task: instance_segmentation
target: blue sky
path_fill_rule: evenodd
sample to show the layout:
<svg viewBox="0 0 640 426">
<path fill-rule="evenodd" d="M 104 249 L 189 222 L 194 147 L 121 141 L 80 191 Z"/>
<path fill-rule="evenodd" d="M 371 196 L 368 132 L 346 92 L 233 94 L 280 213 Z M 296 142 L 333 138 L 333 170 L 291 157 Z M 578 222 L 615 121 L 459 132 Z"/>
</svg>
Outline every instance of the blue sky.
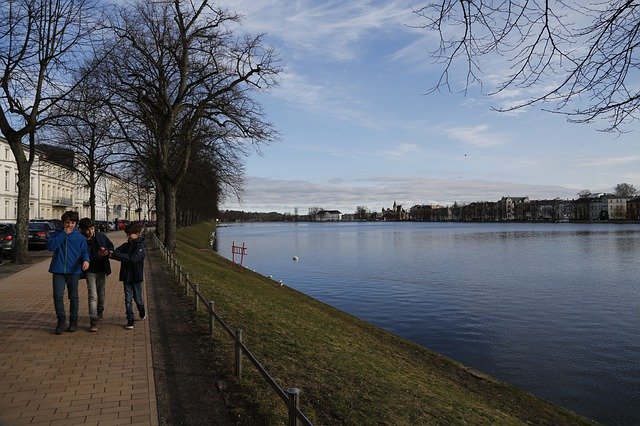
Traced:
<svg viewBox="0 0 640 426">
<path fill-rule="evenodd" d="M 266 42 L 276 48 L 284 67 L 279 86 L 259 97 L 267 117 L 281 133 L 281 140 L 246 158 L 246 181 L 241 200 L 229 196 L 220 208 L 250 211 L 306 212 L 310 206 L 353 213 L 358 205 L 377 212 L 397 202 L 407 209 L 414 204 L 447 204 L 485 200 L 494 201 L 504 196 L 528 196 L 532 198 L 575 198 L 578 191 L 610 192 L 617 183 L 628 182 L 640 189 L 640 139 L 638 122 L 627 128 L 633 132 L 621 135 L 598 132 L 605 124 L 568 124 L 563 116 L 541 111 L 541 105 L 512 113 L 493 112 L 490 107 L 506 105 L 527 95 L 522 91 L 512 90 L 493 98 L 481 93 L 477 87 L 466 93 L 425 93 L 434 85 L 442 69 L 426 53 L 437 41 L 431 33 L 410 27 L 416 20 L 407 1 L 324 1 L 226 0 L 217 3 L 243 15 L 242 28 L 251 33 L 266 33 Z M 487 93 L 508 66 L 498 58 L 484 67 Z"/>
</svg>

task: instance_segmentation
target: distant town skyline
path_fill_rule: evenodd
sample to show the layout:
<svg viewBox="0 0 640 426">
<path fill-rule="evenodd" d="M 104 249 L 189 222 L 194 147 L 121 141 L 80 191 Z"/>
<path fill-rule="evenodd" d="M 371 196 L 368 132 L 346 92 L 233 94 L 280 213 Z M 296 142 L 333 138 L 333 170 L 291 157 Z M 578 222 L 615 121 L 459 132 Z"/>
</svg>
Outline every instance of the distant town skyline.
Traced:
<svg viewBox="0 0 640 426">
<path fill-rule="evenodd" d="M 484 64 L 489 78 L 483 94 L 475 86 L 464 96 L 458 92 L 425 94 L 442 71 L 427 54 L 436 41 L 430 33 L 411 27 L 416 19 L 405 1 L 327 1 L 320 4 L 306 0 L 295 2 L 268 0 L 258 2 L 225 0 L 218 4 L 244 16 L 240 29 L 254 33 L 266 33 L 265 40 L 274 46 L 282 59 L 284 71 L 278 88 L 258 96 L 268 120 L 281 132 L 281 140 L 246 158 L 246 182 L 241 201 L 229 196 L 219 208 L 248 211 L 304 212 L 311 206 L 350 212 L 360 205 L 376 211 L 391 204 L 445 204 L 499 199 L 504 196 L 528 196 L 532 198 L 575 198 L 578 191 L 611 192 L 616 184 L 624 182 L 640 186 L 640 142 L 638 121 L 626 129 L 631 133 L 613 134 L 599 132 L 605 123 L 568 124 L 563 116 L 542 111 L 543 104 L 513 113 L 497 113 L 490 108 L 516 101 L 527 94 L 511 91 L 498 98 L 485 95 L 506 71 L 493 64 Z"/>
<path fill-rule="evenodd" d="M 327 202 L 325 204 L 319 203 L 307 206 L 297 206 L 299 215 L 305 215 L 310 208 L 319 208 L 327 210 L 337 210 L 344 214 L 354 213 L 359 206 L 365 206 L 370 212 L 378 211 L 382 211 L 389 208 L 395 203 L 407 211 L 414 205 L 450 206 L 455 203 L 462 204 L 467 204 L 477 202 L 496 202 L 504 197 L 526 197 L 532 200 L 551 200 L 555 199 L 568 200 L 574 200 L 580 198 L 578 192 L 572 193 L 567 193 L 566 196 L 553 195 L 543 196 L 532 196 L 531 193 L 521 193 L 501 194 L 500 187 L 496 187 L 492 197 L 472 198 L 459 199 L 448 202 L 427 202 L 423 201 L 404 203 L 396 197 L 388 200 L 383 199 L 384 194 L 378 195 L 380 203 L 374 206 L 364 204 L 344 205 L 336 207 L 336 203 L 331 204 L 331 189 L 325 188 L 326 192 L 320 198 Z M 246 208 L 225 208 L 220 210 L 234 210 L 248 212 L 260 212 L 295 213 L 295 207 L 291 211 L 287 210 L 283 210 L 263 208 L 250 209 Z M 515 189 L 531 189 L 537 191 L 541 194 L 548 194 L 546 191 L 554 188 L 531 186 L 512 187 Z M 592 194 L 614 194 L 614 187 L 607 190 L 597 191 L 592 190 Z M 278 206 L 278 199 L 269 200 L 263 197 L 265 202 L 262 206 L 271 205 Z M 359 194 L 354 194 L 354 199 L 358 199 Z M 637 185 L 631 184 L 637 189 Z M 307 195 L 302 195 L 303 199 Z"/>
</svg>

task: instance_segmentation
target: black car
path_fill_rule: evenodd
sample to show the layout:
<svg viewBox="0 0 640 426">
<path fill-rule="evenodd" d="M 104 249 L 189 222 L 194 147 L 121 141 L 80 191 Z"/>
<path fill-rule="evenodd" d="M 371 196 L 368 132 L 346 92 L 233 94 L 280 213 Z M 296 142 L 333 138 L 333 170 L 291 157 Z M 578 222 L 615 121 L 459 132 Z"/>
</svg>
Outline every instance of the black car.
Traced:
<svg viewBox="0 0 640 426">
<path fill-rule="evenodd" d="M 31 219 L 30 218 L 29 223 L 48 223 L 52 225 L 55 229 L 62 229 L 64 225 L 61 219 Z"/>
<path fill-rule="evenodd" d="M 102 232 L 106 232 L 110 231 L 110 226 L 109 222 L 100 220 L 96 220 L 95 223 L 96 231 Z"/>
<path fill-rule="evenodd" d="M 14 250 L 16 233 L 16 225 L 12 223 L 0 223 L 0 258 L 10 258 Z"/>
<path fill-rule="evenodd" d="M 28 225 L 28 241 L 29 247 L 39 247 L 46 248 L 46 243 L 50 235 L 56 231 L 55 226 L 48 222 L 30 222 Z"/>
</svg>

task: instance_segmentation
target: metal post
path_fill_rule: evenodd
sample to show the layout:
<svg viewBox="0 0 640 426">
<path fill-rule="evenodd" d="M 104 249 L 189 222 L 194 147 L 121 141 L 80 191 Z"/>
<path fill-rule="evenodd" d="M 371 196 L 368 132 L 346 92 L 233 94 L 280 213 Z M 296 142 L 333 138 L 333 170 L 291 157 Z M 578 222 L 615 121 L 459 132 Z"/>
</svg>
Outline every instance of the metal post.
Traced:
<svg viewBox="0 0 640 426">
<path fill-rule="evenodd" d="M 189 292 L 189 288 L 190 282 L 188 278 L 188 274 L 186 274 L 187 276 L 185 282 L 185 295 L 187 295 L 188 297 Z"/>
<path fill-rule="evenodd" d="M 236 329 L 235 336 L 235 374 L 237 378 L 241 378 L 242 372 L 241 355 L 242 333 L 242 329 Z"/>
<path fill-rule="evenodd" d="M 178 281 L 180 285 L 183 284 L 183 275 L 182 266 L 178 266 Z"/>
<path fill-rule="evenodd" d="M 288 426 L 297 426 L 300 424 L 297 417 L 296 412 L 299 408 L 299 396 L 301 392 L 299 388 L 287 388 L 286 392 L 289 398 L 288 409 Z"/>
<path fill-rule="evenodd" d="M 210 335 L 214 334 L 215 319 L 214 312 L 214 303 L 213 299 L 208 301 L 209 315 L 209 329 Z"/>
<path fill-rule="evenodd" d="M 195 284 L 194 287 L 194 304 L 196 313 L 197 313 L 199 306 L 199 284 Z"/>
</svg>

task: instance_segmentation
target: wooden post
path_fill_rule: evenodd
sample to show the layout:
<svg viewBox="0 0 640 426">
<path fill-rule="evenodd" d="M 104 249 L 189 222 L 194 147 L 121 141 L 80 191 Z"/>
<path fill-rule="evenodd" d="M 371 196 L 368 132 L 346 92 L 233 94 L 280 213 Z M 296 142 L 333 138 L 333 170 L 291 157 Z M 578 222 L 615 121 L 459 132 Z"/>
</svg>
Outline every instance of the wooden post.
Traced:
<svg viewBox="0 0 640 426">
<path fill-rule="evenodd" d="M 242 350 L 241 351 L 242 337 L 242 329 L 236 329 L 235 336 L 235 374 L 237 378 L 241 378 L 242 372 L 241 356 Z"/>
<path fill-rule="evenodd" d="M 214 334 L 215 319 L 214 310 L 214 303 L 213 299 L 208 301 L 209 321 L 209 329 L 210 335 Z"/>
<path fill-rule="evenodd" d="M 296 412 L 299 408 L 299 401 L 300 389 L 296 388 L 287 388 L 286 392 L 289 398 L 288 407 L 288 426 L 297 426 L 300 424 L 298 420 Z"/>
</svg>

